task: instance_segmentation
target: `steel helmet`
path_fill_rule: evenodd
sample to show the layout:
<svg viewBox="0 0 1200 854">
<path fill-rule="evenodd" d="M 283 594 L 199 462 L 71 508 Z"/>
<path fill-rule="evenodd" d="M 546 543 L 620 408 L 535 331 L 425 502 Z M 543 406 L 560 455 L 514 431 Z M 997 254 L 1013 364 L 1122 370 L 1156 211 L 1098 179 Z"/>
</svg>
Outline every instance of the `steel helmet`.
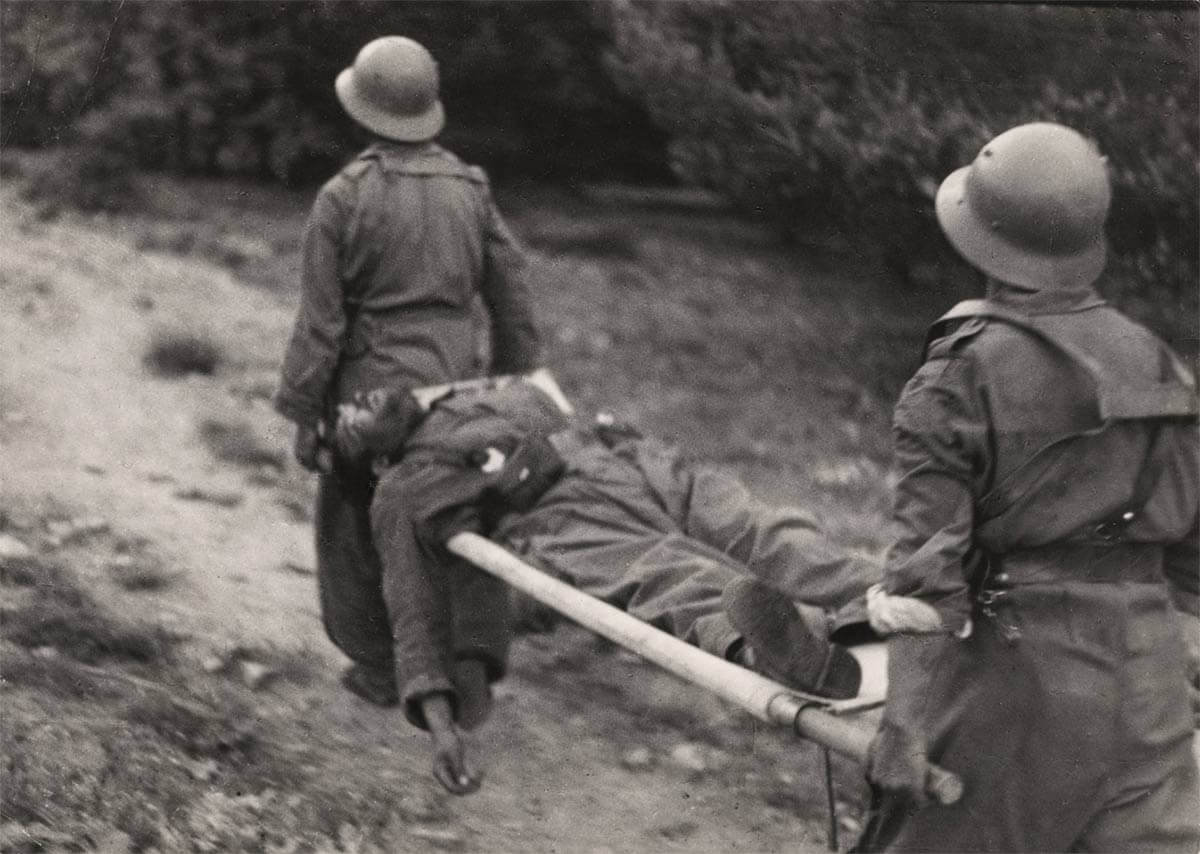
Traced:
<svg viewBox="0 0 1200 854">
<path fill-rule="evenodd" d="M 439 82 L 437 65 L 430 53 L 416 41 L 400 36 L 388 36 L 372 40 L 360 50 L 352 66 L 342 71 L 336 79 L 335 91 L 346 112 L 360 124 L 378 135 L 398 141 L 417 142 L 432 139 L 444 126 L 444 110 L 439 98 Z"/>
<path fill-rule="evenodd" d="M 1105 266 L 1107 246 L 1103 228 L 1112 195 L 1105 160 L 1086 138 L 1069 128 L 1053 123 L 1031 123 L 1012 128 L 986 144 L 971 165 L 953 172 L 940 186 L 936 200 L 936 215 L 947 238 L 970 263 L 1002 281 L 1036 289 L 1082 287 L 1094 282 Z"/>
</svg>

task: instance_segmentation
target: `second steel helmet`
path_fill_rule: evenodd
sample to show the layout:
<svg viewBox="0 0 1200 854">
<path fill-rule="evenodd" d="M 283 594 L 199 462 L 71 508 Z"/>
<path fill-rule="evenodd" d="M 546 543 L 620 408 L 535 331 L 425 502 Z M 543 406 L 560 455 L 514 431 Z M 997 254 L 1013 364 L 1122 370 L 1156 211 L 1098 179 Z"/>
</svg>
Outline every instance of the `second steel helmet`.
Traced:
<svg viewBox="0 0 1200 854">
<path fill-rule="evenodd" d="M 386 138 L 407 142 L 420 142 L 433 138 L 444 126 L 444 111 L 439 96 L 439 80 L 436 62 L 427 50 L 414 40 L 399 36 L 387 36 L 371 41 L 360 50 L 352 66 L 342 71 L 336 79 L 335 90 L 340 102 L 351 117 L 371 131 Z"/>
<path fill-rule="evenodd" d="M 1036 289 L 1081 287 L 1093 283 L 1105 267 L 1107 246 L 1103 228 L 1112 195 L 1105 160 L 1088 140 L 1070 128 L 1052 123 L 1031 123 L 1010 129 L 986 144 L 972 164 L 946 177 L 937 194 L 936 213 L 944 233 L 959 252 L 976 267 L 1005 282 Z"/>
</svg>

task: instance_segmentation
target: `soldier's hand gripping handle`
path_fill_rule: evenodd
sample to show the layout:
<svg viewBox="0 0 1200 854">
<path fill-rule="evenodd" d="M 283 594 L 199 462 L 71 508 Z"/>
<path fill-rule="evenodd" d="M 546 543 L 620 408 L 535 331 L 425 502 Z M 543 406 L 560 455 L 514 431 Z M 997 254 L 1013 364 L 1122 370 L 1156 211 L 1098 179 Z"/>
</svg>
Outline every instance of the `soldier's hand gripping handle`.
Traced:
<svg viewBox="0 0 1200 854">
<path fill-rule="evenodd" d="M 320 425 L 297 425 L 293 449 L 295 458 L 299 464 L 307 470 L 325 474 L 331 473 L 333 469 L 333 457 L 330 449 L 322 444 Z"/>
</svg>

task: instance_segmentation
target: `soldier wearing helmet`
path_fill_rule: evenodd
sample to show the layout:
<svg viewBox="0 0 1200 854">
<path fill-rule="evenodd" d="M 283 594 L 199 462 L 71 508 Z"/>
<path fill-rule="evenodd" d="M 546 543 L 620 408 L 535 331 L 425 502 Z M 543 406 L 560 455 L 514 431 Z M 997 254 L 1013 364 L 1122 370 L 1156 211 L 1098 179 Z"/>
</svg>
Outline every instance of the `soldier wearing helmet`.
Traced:
<svg viewBox="0 0 1200 854">
<path fill-rule="evenodd" d="M 335 93 L 348 114 L 374 137 L 372 143 L 319 191 L 303 239 L 300 308 L 284 360 L 275 408 L 296 425 L 295 455 L 305 468 L 321 471 L 316 508 L 316 545 L 322 615 L 329 638 L 355 662 L 342 681 L 350 689 L 381 706 L 397 703 L 393 661 L 393 624 L 382 599 L 379 561 L 371 541 L 369 507 L 373 485 L 370 472 L 332 454 L 323 444 L 323 427 L 335 423 L 337 407 L 374 388 L 427 386 L 472 377 L 489 368 L 478 364 L 473 303 L 479 297 L 490 314 L 493 373 L 524 372 L 537 364 L 538 346 L 521 253 L 495 207 L 487 176 L 432 141 L 445 124 L 436 64 L 427 50 L 413 40 L 392 35 L 369 42 L 336 80 Z M 476 784 L 462 764 L 460 745 L 441 686 L 431 686 L 426 718 L 445 765 L 449 789 L 467 791 Z M 468 682 L 483 679 L 483 665 L 465 658 L 456 671 Z M 489 606 L 507 601 L 501 590 Z"/>
<path fill-rule="evenodd" d="M 1013 128 L 987 144 L 972 164 L 945 178 L 935 208 L 943 231 L 962 256 L 988 276 L 988 298 L 959 305 L 933 327 L 923 364 L 905 388 L 895 411 L 897 539 L 889 555 L 880 599 L 903 597 L 925 604 L 935 618 L 924 624 L 873 625 L 889 629 L 889 700 L 871 754 L 872 809 L 859 850 L 924 851 L 1154 850 L 1195 853 L 1199 844 L 1197 768 L 1191 750 L 1197 666 L 1200 458 L 1195 381 L 1164 342 L 1105 303 L 1092 287 L 1104 266 L 1110 187 L 1104 159 L 1084 137 L 1060 124 L 1036 123 Z M 956 771 L 965 779 L 966 795 L 956 806 L 931 805 L 922 793 L 929 761 Z"/>
</svg>

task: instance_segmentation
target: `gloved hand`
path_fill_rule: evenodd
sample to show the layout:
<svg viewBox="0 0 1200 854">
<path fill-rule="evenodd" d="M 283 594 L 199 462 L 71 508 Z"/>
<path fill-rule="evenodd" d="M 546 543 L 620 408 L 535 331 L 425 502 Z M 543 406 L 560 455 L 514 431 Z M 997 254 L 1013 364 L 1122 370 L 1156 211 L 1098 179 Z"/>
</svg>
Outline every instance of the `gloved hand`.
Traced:
<svg viewBox="0 0 1200 854">
<path fill-rule="evenodd" d="M 930 761 L 927 754 L 932 722 L 929 718 L 929 693 L 937 673 L 938 663 L 948 644 L 962 643 L 948 632 L 932 634 L 894 634 L 888 640 L 888 691 L 884 715 L 868 754 L 867 777 L 872 784 L 889 793 L 907 798 L 916 805 L 924 805 L 932 801 L 927 789 L 929 783 Z"/>
<path fill-rule="evenodd" d="M 884 718 L 870 745 L 867 764 L 867 777 L 871 783 L 889 793 L 900 795 L 916 805 L 925 805 L 931 800 L 926 791 L 926 782 L 930 768 L 923 739 L 890 722 Z"/>
<path fill-rule="evenodd" d="M 887 594 L 879 584 L 871 586 L 867 592 L 868 619 L 871 627 L 877 634 L 883 637 L 902 632 L 926 633 L 940 631 L 943 627 L 941 617 L 936 609 L 921 600 L 912 597 Z"/>
<path fill-rule="evenodd" d="M 297 425 L 293 448 L 294 457 L 300 465 L 308 471 L 325 474 L 332 473 L 332 459 L 327 448 L 322 447 L 319 425 Z"/>
</svg>

